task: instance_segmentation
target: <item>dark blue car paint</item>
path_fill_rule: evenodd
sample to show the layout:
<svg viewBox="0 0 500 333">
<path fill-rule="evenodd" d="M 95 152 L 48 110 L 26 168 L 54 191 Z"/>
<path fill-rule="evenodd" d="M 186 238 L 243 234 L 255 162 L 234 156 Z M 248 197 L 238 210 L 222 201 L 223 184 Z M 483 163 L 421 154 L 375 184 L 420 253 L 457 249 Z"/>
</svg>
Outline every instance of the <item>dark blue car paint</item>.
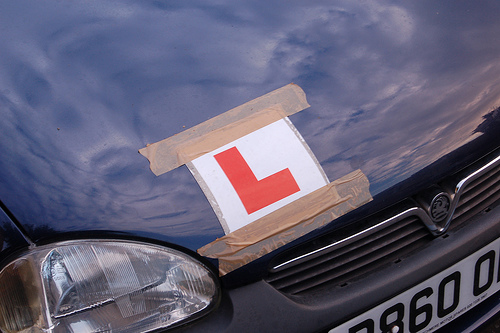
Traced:
<svg viewBox="0 0 500 333">
<path fill-rule="evenodd" d="M 477 3 L 449 1 L 436 3 L 431 1 L 400 3 L 388 1 L 353 2 L 349 1 L 284 2 L 262 1 L 220 4 L 150 1 L 71 2 L 51 1 L 0 2 L 0 144 L 0 199 L 30 239 L 40 244 L 68 238 L 96 237 L 138 238 L 169 243 L 194 251 L 224 234 L 207 200 L 185 166 L 156 177 L 137 150 L 211 118 L 231 108 L 293 81 L 304 89 L 311 107 L 290 117 L 315 154 L 331 181 L 359 168 L 368 176 L 373 202 L 225 277 L 225 285 L 236 286 L 261 278 L 273 256 L 302 242 L 350 223 L 420 191 L 442 177 L 455 172 L 497 148 L 500 142 L 500 42 L 500 4 L 494 0 Z M 21 237 L 5 236 L 4 247 L 21 248 L 27 244 Z M 8 220 L 2 220 L 2 229 L 13 228 Z"/>
<path fill-rule="evenodd" d="M 7 214 L 1 204 L 0 207 L 0 260 L 17 251 L 27 247 L 30 243 L 24 236 L 23 234 Z"/>
</svg>

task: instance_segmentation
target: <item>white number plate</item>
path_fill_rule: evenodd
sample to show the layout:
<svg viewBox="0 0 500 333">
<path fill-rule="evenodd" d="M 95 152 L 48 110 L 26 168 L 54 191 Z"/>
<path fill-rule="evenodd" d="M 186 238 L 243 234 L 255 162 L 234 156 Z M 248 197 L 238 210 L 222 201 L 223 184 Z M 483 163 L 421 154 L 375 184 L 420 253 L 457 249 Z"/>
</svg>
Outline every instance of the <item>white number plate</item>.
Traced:
<svg viewBox="0 0 500 333">
<path fill-rule="evenodd" d="M 416 332 L 429 333 L 434 331 L 466 312 L 500 289 L 500 238 L 485 247 L 431 278 L 353 319 L 331 330 L 330 333 L 364 333 L 387 332 Z"/>
</svg>

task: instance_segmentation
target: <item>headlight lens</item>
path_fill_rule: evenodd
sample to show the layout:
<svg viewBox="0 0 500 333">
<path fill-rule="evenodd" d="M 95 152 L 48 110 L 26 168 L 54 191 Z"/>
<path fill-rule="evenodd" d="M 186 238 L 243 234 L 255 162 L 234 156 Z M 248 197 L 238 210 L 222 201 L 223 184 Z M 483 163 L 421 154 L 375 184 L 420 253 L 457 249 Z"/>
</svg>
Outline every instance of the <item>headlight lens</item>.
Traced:
<svg viewBox="0 0 500 333">
<path fill-rule="evenodd" d="M 0 328 L 6 332 L 143 332 L 173 325 L 200 317 L 212 309 L 217 302 L 219 295 L 216 277 L 202 264 L 182 252 L 153 245 L 134 242 L 100 241 L 71 241 L 37 248 L 6 266 L 0 273 Z"/>
</svg>

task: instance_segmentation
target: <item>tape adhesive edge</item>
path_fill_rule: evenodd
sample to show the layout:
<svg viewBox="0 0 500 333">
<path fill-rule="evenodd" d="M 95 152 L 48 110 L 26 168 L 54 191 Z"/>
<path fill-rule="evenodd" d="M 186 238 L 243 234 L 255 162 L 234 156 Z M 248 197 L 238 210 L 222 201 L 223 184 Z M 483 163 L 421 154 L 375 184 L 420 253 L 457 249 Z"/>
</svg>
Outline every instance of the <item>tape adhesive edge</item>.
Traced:
<svg viewBox="0 0 500 333">
<path fill-rule="evenodd" d="M 358 169 L 343 177 L 259 219 L 198 249 L 199 254 L 207 257 L 219 259 L 219 271 L 222 276 L 304 235 L 329 223 L 352 210 L 357 208 L 373 199 L 369 191 L 369 181 L 362 171 Z"/>
</svg>

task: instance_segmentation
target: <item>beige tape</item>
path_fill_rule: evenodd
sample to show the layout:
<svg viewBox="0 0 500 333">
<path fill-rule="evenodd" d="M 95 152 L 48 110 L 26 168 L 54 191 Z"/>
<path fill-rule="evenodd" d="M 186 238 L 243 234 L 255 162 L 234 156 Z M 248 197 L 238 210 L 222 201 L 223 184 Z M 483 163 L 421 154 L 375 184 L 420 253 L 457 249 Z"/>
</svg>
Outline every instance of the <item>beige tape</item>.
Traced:
<svg viewBox="0 0 500 333">
<path fill-rule="evenodd" d="M 148 146 L 138 151 L 150 161 L 150 167 L 153 173 L 158 176 L 176 168 L 206 153 L 214 150 L 243 136 L 283 118 L 294 114 L 310 106 L 307 102 L 304 91 L 298 86 L 294 84 L 289 84 L 208 120 L 178 134 Z"/>
<path fill-rule="evenodd" d="M 369 181 L 361 170 L 357 170 L 277 210 L 246 226 L 216 240 L 197 250 L 201 255 L 219 259 L 219 271 L 221 276 L 226 274 L 302 236 L 311 231 L 321 227 L 352 210 L 372 200 L 369 190 Z"/>
</svg>

